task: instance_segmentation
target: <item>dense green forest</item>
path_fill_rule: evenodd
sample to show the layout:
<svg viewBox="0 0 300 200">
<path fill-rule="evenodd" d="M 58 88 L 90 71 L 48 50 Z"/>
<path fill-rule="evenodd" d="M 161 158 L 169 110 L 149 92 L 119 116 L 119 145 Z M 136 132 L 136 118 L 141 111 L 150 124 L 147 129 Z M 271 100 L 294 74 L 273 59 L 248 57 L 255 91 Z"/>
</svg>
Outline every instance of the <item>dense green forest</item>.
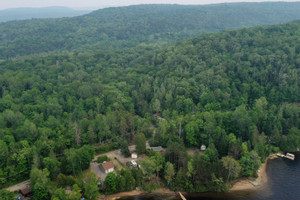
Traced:
<svg viewBox="0 0 300 200">
<path fill-rule="evenodd" d="M 41 19 L 11 22 L 0 24 L 0 59 L 50 52 L 55 52 L 65 50 L 78 50 L 82 51 L 87 49 L 94 50 L 110 50 L 127 47 L 133 47 L 141 43 L 155 43 L 161 46 L 165 44 L 204 33 L 211 32 L 249 27 L 260 25 L 275 24 L 287 22 L 298 19 L 300 19 L 300 3 L 281 3 L 237 3 L 194 6 L 166 5 L 144 5 L 102 9 L 83 16 L 70 18 L 50 19 Z"/>
<path fill-rule="evenodd" d="M 101 193 L 110 194 L 140 187 L 149 192 L 161 182 L 174 190 L 184 190 L 189 192 L 226 191 L 232 181 L 242 177 L 257 176 L 256 171 L 270 153 L 296 151 L 300 146 L 300 21 L 286 24 L 251 28 L 203 35 L 188 39 L 163 47 L 158 44 L 140 44 L 135 47 L 105 50 L 66 52 L 54 55 L 34 56 L 0 61 L 0 189 L 21 181 L 30 178 L 35 199 L 70 200 L 78 199 L 82 191 L 87 199 L 95 199 Z M 124 154 L 128 152 L 127 145 L 135 140 L 138 145 L 137 152 L 148 154 L 141 162 L 140 170 L 126 168 L 116 173 L 110 173 L 104 182 L 100 183 L 93 174 L 82 175 L 82 171 L 87 169 L 95 154 L 101 153 L 120 148 Z M 167 149 L 164 154 L 144 150 L 146 139 L 152 145 L 162 146 Z M 202 144 L 208 147 L 204 153 L 196 150 L 193 156 L 187 154 L 187 148 L 200 149 Z M 5 190 L 0 190 L 0 194 L 9 196 Z M 134 9 L 139 7 L 129 7 L 126 9 Z M 24 23 L 40 22 L 36 20 Z M 65 188 L 71 188 L 67 194 Z"/>
<path fill-rule="evenodd" d="M 300 145 L 300 21 L 283 24 L 206 34 L 169 44 L 170 42 L 202 33 L 255 25 L 281 22 L 297 17 L 296 10 L 299 3 L 226 4 L 203 6 L 151 5 L 111 8 L 97 11 L 85 16 L 67 19 L 35 20 L 0 24 L 0 54 L 2 58 L 61 50 L 73 51 L 0 60 L 0 189 L 30 178 L 35 199 L 70 200 L 80 199 L 82 191 L 87 199 L 96 199 L 100 192 L 106 194 L 132 190 L 137 187 L 150 191 L 162 184 L 173 190 L 184 190 L 189 192 L 226 191 L 232 181 L 244 177 L 257 176 L 256 171 L 269 154 L 280 151 L 287 152 L 297 151 Z M 128 144 L 136 141 L 137 153 L 147 155 L 140 163 L 140 170 L 128 168 L 109 174 L 104 182 L 100 183 L 92 173 L 82 173 L 89 165 L 95 155 L 120 148 L 123 154 L 129 155 Z M 162 146 L 167 149 L 164 154 L 145 150 L 146 139 L 153 146 Z M 197 149 L 193 155 L 188 155 L 187 149 Z M 0 190 L 0 196 L 11 196 L 4 190 Z M 199 151 L 203 144 L 208 147 L 204 153 Z M 286 9 L 281 14 L 275 13 L 276 9 Z M 237 17 L 231 16 L 237 11 Z"/>
</svg>

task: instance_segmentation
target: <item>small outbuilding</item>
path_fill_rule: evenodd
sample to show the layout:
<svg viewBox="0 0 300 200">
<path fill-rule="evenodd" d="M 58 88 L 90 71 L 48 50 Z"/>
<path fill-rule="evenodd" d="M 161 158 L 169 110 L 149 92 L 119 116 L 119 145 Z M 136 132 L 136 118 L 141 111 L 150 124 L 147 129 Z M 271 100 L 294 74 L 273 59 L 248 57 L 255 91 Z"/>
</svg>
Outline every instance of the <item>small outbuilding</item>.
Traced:
<svg viewBox="0 0 300 200">
<path fill-rule="evenodd" d="M 162 146 L 159 146 L 155 147 L 150 147 L 150 149 L 156 152 L 162 152 L 160 153 L 164 152 L 164 148 L 163 150 Z"/>
<path fill-rule="evenodd" d="M 114 171 L 114 166 L 113 162 L 109 161 L 110 162 L 103 162 L 103 163 L 99 165 L 100 169 L 107 174 Z"/>
<path fill-rule="evenodd" d="M 132 153 L 131 156 L 131 158 L 135 159 L 139 157 L 138 156 L 137 153 Z"/>
<path fill-rule="evenodd" d="M 201 145 L 201 151 L 205 151 L 206 149 L 206 145 Z"/>
</svg>

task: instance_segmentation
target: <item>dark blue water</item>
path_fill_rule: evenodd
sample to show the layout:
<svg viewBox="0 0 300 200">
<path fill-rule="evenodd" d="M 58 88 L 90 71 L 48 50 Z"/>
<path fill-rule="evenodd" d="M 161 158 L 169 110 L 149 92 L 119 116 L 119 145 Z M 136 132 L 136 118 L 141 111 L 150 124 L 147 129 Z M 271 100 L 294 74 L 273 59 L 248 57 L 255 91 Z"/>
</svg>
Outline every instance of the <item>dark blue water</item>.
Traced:
<svg viewBox="0 0 300 200">
<path fill-rule="evenodd" d="M 231 193 L 226 193 L 218 194 L 214 193 L 196 194 L 186 196 L 187 200 L 251 200 L 300 200 L 300 153 L 297 153 L 294 161 L 284 158 L 279 158 L 268 161 L 267 170 L 268 183 L 259 189 L 255 191 L 247 191 Z M 139 196 L 124 198 L 121 200 L 157 200 L 180 199 L 178 195 L 177 197 L 171 196 L 159 196 L 143 195 Z"/>
</svg>

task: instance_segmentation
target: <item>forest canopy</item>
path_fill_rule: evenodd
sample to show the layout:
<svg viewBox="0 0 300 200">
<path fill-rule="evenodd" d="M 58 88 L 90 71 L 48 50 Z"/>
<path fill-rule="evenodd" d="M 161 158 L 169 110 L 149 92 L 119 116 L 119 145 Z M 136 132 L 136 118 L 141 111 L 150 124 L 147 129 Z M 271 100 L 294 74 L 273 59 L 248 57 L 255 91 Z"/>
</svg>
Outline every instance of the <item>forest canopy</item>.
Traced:
<svg viewBox="0 0 300 200">
<path fill-rule="evenodd" d="M 72 186 L 74 191 L 78 191 L 78 183 L 72 178 L 88 168 L 95 153 L 102 153 L 125 146 L 133 141 L 149 141 L 151 145 L 166 147 L 165 156 L 152 152 L 146 152 L 148 156 L 142 161 L 148 166 L 140 171 L 122 171 L 107 177 L 103 191 L 108 194 L 131 189 L 163 174 L 166 180 L 172 183 L 173 189 L 197 192 L 210 190 L 219 191 L 226 190 L 228 182 L 240 177 L 256 176 L 257 169 L 269 154 L 280 151 L 294 151 L 300 147 L 300 80 L 300 21 L 286 24 L 258 27 L 203 35 L 158 48 L 156 44 L 140 44 L 135 47 L 110 50 L 67 52 L 53 55 L 35 56 L 0 61 L 0 186 L 3 187 L 31 177 L 34 181 L 31 187 L 49 197 L 47 185 L 50 180 L 57 180 L 58 184 Z M 81 186 L 93 196 L 96 182 L 94 175 L 89 175 L 88 185 Z M 203 144 L 209 148 L 201 155 L 197 150 L 194 156 L 187 156 L 186 147 L 199 149 Z M 145 146 L 140 145 L 139 149 L 140 153 L 145 153 Z M 125 185 L 124 177 L 131 181 L 132 185 Z M 59 196 L 61 191 L 55 189 L 55 195 Z"/>
<path fill-rule="evenodd" d="M 113 50 L 121 48 L 135 47 L 141 43 L 152 44 L 156 44 L 160 46 L 165 46 L 172 42 L 210 32 L 217 32 L 223 30 L 230 30 L 261 25 L 276 24 L 288 22 L 295 20 L 300 19 L 300 2 L 291 2 L 287 3 L 281 2 L 263 3 L 228 3 L 212 5 L 185 6 L 181 5 L 142 5 L 112 8 L 101 9 L 86 15 L 72 18 L 44 19 L 24 20 L 0 24 L 0 59 L 37 54 L 66 51 L 105 50 Z"/>
</svg>

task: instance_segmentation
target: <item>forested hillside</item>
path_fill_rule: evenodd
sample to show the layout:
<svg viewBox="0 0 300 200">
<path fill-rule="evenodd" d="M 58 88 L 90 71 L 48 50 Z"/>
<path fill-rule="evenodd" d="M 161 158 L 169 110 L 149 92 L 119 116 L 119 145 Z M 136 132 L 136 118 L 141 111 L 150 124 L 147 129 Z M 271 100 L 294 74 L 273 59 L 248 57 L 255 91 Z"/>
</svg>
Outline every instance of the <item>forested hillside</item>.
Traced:
<svg viewBox="0 0 300 200">
<path fill-rule="evenodd" d="M 284 3 L 241 3 L 195 6 L 165 5 L 144 5 L 102 9 L 87 15 L 78 17 L 70 18 L 35 20 L 20 21 L 4 23 L 0 24 L 0 59 L 2 59 L 20 56 L 65 50 L 71 51 L 78 50 L 110 50 L 127 47 L 133 47 L 141 43 L 155 43 L 161 46 L 167 43 L 209 32 L 215 32 L 223 30 L 235 29 L 259 25 L 272 24 L 276 24 L 291 21 L 300 18 L 300 2 Z"/>
<path fill-rule="evenodd" d="M 152 145 L 161 145 L 167 148 L 165 156 L 152 172 L 132 171 L 134 181 L 128 190 L 115 185 L 113 191 L 107 182 L 102 190 L 107 193 L 129 190 L 142 185 L 157 174 L 171 181 L 173 189 L 195 192 L 211 190 L 220 191 L 226 190 L 228 182 L 240 177 L 255 176 L 260 163 L 272 152 L 285 151 L 293 151 L 300 147 L 300 23 L 300 21 L 287 24 L 222 32 L 215 34 L 207 34 L 191 39 L 184 40 L 159 50 L 155 45 L 140 45 L 134 48 L 126 48 L 114 51 L 97 51 L 32 57 L 21 60 L 4 60 L 0 64 L 0 183 L 2 187 L 15 181 L 28 178 L 31 167 L 43 169 L 48 169 L 50 180 L 62 180 L 62 175 L 56 179 L 58 172 L 76 175 L 86 168 L 93 155 L 92 144 L 98 153 L 120 147 L 125 141 L 129 144 L 137 133 L 143 133 Z M 196 152 L 194 157 L 188 157 L 184 148 L 194 147 L 199 148 L 203 144 L 209 147 L 203 156 Z M 155 164 L 153 160 L 162 158 L 156 155 L 142 161 Z M 226 163 L 233 163 L 236 170 L 234 174 L 228 170 Z M 162 166 L 173 168 L 174 174 L 170 177 Z M 41 182 L 43 190 L 49 192 L 49 185 Z M 154 114 L 162 116 L 165 120 L 155 119 Z M 122 171 L 119 177 L 128 176 Z M 33 170 L 32 177 L 39 173 Z M 134 9 L 139 7 L 128 7 Z"/>
</svg>

